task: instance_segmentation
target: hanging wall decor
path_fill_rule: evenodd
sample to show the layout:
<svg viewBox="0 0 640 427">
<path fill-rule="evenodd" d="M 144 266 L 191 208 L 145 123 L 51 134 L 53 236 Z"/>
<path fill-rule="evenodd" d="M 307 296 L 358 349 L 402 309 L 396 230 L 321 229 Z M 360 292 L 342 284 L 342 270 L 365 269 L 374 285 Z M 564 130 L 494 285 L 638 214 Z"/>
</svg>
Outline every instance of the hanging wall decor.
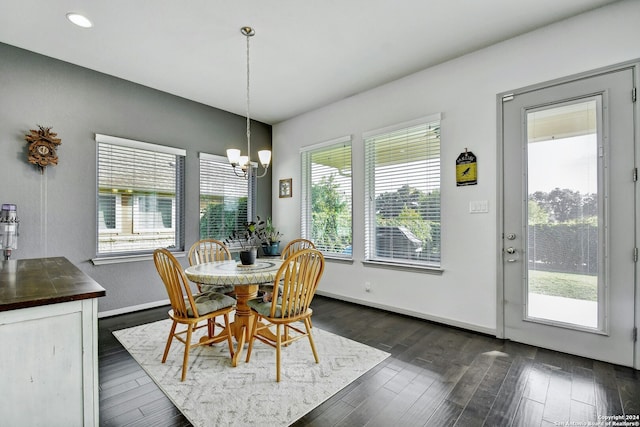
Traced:
<svg viewBox="0 0 640 427">
<path fill-rule="evenodd" d="M 456 182 L 457 186 L 477 185 L 477 157 L 470 151 L 465 148 L 465 151 L 458 156 L 456 160 Z"/>
<path fill-rule="evenodd" d="M 292 178 L 287 178 L 289 179 L 283 179 L 279 180 L 279 198 L 285 198 L 292 197 Z"/>
<path fill-rule="evenodd" d="M 39 129 L 35 130 L 30 130 L 30 134 L 25 134 L 25 139 L 29 145 L 27 154 L 29 162 L 36 165 L 40 168 L 40 172 L 44 174 L 44 169 L 49 165 L 57 165 L 58 161 L 58 157 L 56 151 L 57 146 L 61 144 L 61 139 L 57 138 L 56 139 L 57 133 L 51 131 L 51 127 L 45 127 L 38 125 Z"/>
</svg>

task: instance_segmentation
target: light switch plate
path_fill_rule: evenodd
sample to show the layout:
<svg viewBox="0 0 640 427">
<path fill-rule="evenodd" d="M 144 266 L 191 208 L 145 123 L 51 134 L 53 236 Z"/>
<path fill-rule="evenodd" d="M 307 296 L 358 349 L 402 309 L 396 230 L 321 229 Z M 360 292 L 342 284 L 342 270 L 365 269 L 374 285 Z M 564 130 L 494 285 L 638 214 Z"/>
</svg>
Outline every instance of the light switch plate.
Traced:
<svg viewBox="0 0 640 427">
<path fill-rule="evenodd" d="M 469 212 L 472 213 L 488 213 L 489 211 L 488 204 L 488 200 L 481 200 L 479 201 L 470 201 L 469 204 Z"/>
</svg>

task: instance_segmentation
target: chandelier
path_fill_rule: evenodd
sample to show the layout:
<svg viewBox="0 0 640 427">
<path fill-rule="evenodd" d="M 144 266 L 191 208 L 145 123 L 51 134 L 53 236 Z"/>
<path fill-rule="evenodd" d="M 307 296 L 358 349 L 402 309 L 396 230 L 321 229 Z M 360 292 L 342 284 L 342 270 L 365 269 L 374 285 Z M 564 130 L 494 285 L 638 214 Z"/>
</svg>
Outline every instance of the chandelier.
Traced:
<svg viewBox="0 0 640 427">
<path fill-rule="evenodd" d="M 254 174 L 252 168 L 258 169 L 258 165 L 250 160 L 251 151 L 250 110 L 250 38 L 256 34 L 253 28 L 247 26 L 241 28 L 241 32 L 246 38 L 246 55 L 247 59 L 246 76 L 247 81 L 246 90 L 246 125 L 247 147 L 247 155 L 241 155 L 241 149 L 227 149 L 228 162 L 232 165 L 235 175 L 248 179 L 248 176 Z M 263 173 L 259 175 L 254 175 L 258 178 L 265 176 L 267 172 L 271 158 L 271 150 L 260 150 L 258 154 L 260 164 L 264 169 Z M 237 173 L 239 168 L 242 173 Z"/>
</svg>

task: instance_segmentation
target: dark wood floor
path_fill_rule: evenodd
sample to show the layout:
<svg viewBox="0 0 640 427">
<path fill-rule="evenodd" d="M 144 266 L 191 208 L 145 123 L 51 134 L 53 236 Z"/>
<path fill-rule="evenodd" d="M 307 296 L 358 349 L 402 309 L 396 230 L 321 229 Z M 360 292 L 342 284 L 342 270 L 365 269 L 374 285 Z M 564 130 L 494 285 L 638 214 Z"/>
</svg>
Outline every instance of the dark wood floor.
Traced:
<svg viewBox="0 0 640 427">
<path fill-rule="evenodd" d="M 640 371 L 502 340 L 421 320 L 318 296 L 314 301 L 314 326 L 389 352 L 392 356 L 296 422 L 294 426 L 528 426 L 581 425 L 596 424 L 606 416 L 640 414 Z M 100 426 L 187 426 L 191 425 L 155 385 L 112 335 L 111 331 L 166 318 L 167 308 L 159 308 L 99 320 Z"/>
</svg>

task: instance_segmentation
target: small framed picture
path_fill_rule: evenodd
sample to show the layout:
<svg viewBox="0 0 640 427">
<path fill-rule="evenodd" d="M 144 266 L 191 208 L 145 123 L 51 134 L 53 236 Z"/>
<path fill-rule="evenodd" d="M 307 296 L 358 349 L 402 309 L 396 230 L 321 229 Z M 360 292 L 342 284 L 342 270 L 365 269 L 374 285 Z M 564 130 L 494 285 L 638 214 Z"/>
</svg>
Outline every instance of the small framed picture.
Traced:
<svg viewBox="0 0 640 427">
<path fill-rule="evenodd" d="M 292 178 L 287 178 L 289 179 L 283 179 L 279 180 L 279 198 L 285 198 L 292 197 Z"/>
</svg>

